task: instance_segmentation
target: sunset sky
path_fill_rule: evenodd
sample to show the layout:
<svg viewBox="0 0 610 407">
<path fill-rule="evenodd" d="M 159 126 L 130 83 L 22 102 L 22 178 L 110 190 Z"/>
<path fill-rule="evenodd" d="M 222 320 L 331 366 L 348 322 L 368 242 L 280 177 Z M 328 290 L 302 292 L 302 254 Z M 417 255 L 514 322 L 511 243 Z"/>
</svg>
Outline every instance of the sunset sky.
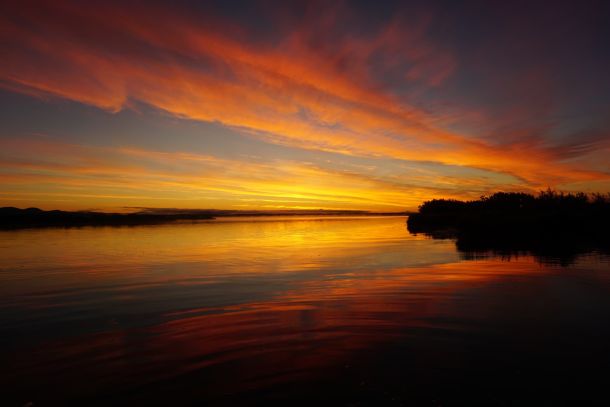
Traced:
<svg viewBox="0 0 610 407">
<path fill-rule="evenodd" d="M 301 2 L 173 1 L 52 1 L 3 1 L 0 6 L 0 206 L 124 211 L 134 207 L 245 209 L 354 209 L 396 211 L 415 209 L 423 200 L 439 197 L 470 199 L 499 190 L 533 192 L 550 187 L 565 191 L 610 192 L 610 3 L 605 1 L 544 2 L 528 1 Z"/>
</svg>

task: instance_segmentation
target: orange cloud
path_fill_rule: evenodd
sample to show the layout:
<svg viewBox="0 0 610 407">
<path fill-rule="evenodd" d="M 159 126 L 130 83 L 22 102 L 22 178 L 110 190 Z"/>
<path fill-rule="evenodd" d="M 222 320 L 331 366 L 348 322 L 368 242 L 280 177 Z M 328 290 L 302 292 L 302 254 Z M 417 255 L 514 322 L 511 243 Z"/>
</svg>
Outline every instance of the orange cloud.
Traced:
<svg viewBox="0 0 610 407">
<path fill-rule="evenodd" d="M 133 5 L 121 7 L 111 3 L 91 9 L 69 1 L 5 4 L 1 20 L 0 40 L 8 45 L 0 72 L 1 83 L 9 89 L 43 96 L 52 95 L 114 111 L 142 102 L 179 117 L 221 123 L 274 143 L 361 156 L 433 161 L 445 164 L 473 167 L 516 176 L 529 188 L 606 179 L 607 174 L 562 162 L 556 151 L 546 147 L 541 141 L 517 140 L 499 146 L 445 129 L 443 112 L 427 112 L 402 100 L 377 81 L 371 70 L 405 66 L 403 79 L 425 86 L 441 86 L 458 64 L 451 54 L 425 39 L 426 24 L 404 25 L 399 20 L 371 36 L 329 38 L 325 49 L 313 46 L 314 29 L 305 24 L 296 28 L 274 44 L 249 40 L 239 28 L 216 17 L 196 18 L 152 5 Z"/>
<path fill-rule="evenodd" d="M 464 197 L 463 186 L 467 184 L 474 197 L 488 189 L 489 180 L 483 177 L 454 178 L 420 170 L 411 169 L 402 174 L 373 173 L 374 168 L 365 168 L 337 166 L 333 163 L 312 163 L 281 159 L 266 161 L 247 159 L 228 159 L 186 152 L 163 152 L 124 147 L 120 148 L 90 147 L 38 139 L 7 139 L 1 143 L 0 164 L 0 180 L 4 187 L 0 199 L 24 206 L 34 206 L 46 201 L 45 207 L 83 208 L 102 205 L 106 208 L 137 205 L 148 206 L 244 208 L 303 208 L 366 209 L 395 211 L 414 208 L 425 199 L 444 196 Z M 504 189 L 515 188 L 509 184 L 504 184 Z"/>
</svg>

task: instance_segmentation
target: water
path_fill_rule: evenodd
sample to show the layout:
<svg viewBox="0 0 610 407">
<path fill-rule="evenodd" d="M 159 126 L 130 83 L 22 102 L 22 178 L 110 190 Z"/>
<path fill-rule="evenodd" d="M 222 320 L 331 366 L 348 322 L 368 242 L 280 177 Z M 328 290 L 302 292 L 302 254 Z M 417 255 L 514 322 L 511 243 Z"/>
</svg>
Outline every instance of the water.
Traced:
<svg viewBox="0 0 610 407">
<path fill-rule="evenodd" d="M 606 404 L 610 398 L 605 391 L 610 365 L 610 261 L 596 254 L 584 255 L 568 267 L 540 262 L 527 254 L 516 257 L 465 256 L 457 252 L 452 240 L 434 240 L 408 234 L 403 217 L 348 218 L 278 217 L 273 218 L 243 218 L 143 227 L 18 230 L 0 232 L 0 371 L 3 399 L 8 405 L 89 404 L 169 404 L 230 405 L 308 404 L 326 402 L 339 405 L 519 405 Z"/>
</svg>

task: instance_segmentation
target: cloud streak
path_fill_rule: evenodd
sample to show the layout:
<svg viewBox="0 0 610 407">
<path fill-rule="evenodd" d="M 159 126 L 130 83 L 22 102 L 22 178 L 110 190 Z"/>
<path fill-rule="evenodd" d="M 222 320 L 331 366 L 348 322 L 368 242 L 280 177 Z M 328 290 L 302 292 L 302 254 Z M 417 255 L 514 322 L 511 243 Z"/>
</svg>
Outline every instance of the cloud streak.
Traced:
<svg viewBox="0 0 610 407">
<path fill-rule="evenodd" d="M 310 19 L 316 6 L 294 25 L 277 19 L 278 32 L 269 38 L 259 38 L 250 30 L 223 16 L 201 13 L 195 15 L 156 4 L 134 3 L 124 7 L 112 2 L 86 7 L 74 1 L 4 3 L 0 31 L 5 57 L 0 69 L 0 85 L 10 90 L 45 97 L 60 97 L 115 112 L 143 103 L 177 117 L 222 124 L 271 143 L 356 156 L 425 161 L 476 168 L 522 179 L 524 189 L 606 180 L 609 173 L 566 160 L 596 147 L 570 143 L 563 146 L 550 145 L 539 133 L 526 135 L 500 132 L 493 141 L 451 129 L 452 113 L 441 108 L 430 111 L 412 102 L 418 91 L 442 88 L 460 67 L 459 56 L 428 37 L 431 16 L 418 16 L 415 20 L 400 16 L 358 33 L 340 30 L 341 23 L 363 23 L 363 18 L 340 7 L 322 14 L 325 18 Z M 369 189 L 336 191 L 337 185 L 308 185 L 305 179 L 355 180 L 348 174 L 322 174 L 302 163 L 285 171 L 283 181 L 248 182 L 249 193 L 264 196 L 303 199 L 306 187 L 318 192 L 320 202 L 334 194 L 355 202 L 365 200 Z M 179 184 L 185 191 L 205 177 L 206 188 L 228 193 L 226 184 L 239 188 L 238 175 L 231 179 L 219 175 L 227 165 L 240 166 L 197 156 L 196 161 L 219 173 L 198 175 L 181 184 L 167 179 L 157 181 L 170 189 Z M 164 160 L 161 153 L 144 157 L 134 150 L 113 153 L 155 161 L 157 166 L 111 166 L 117 179 L 140 176 L 163 178 Z M 390 185 L 375 183 L 373 187 L 389 189 L 387 194 L 376 192 L 376 203 L 386 198 L 388 205 L 400 204 L 399 181 Z M 46 162 L 45 172 L 62 170 L 54 166 L 69 165 L 74 174 L 95 175 L 96 166 Z M 291 177 L 300 177 L 299 192 L 288 193 Z M 170 157 L 173 163 L 193 164 L 192 156 Z M 485 116 L 482 112 L 470 111 L 465 116 Z M 281 9 L 267 17 L 281 19 Z M 6 164 L 14 169 L 23 164 L 14 162 Z"/>
<path fill-rule="evenodd" d="M 367 176 L 357 169 L 325 163 L 300 162 L 283 159 L 276 160 L 228 159 L 185 152 L 162 152 L 130 147 L 111 148 L 76 145 L 38 138 L 4 140 L 0 157 L 0 181 L 4 186 L 3 198 L 26 202 L 63 200 L 91 206 L 103 201 L 107 208 L 129 205 L 140 201 L 143 205 L 158 206 L 161 200 L 166 205 L 184 208 L 227 206 L 228 201 L 231 208 L 309 208 L 399 210 L 414 208 L 424 199 L 431 196 L 463 197 L 462 185 L 467 184 L 474 197 L 487 191 L 489 180 L 485 178 L 440 176 L 435 172 L 407 170 L 402 174 L 377 174 L 372 168 Z M 504 188 L 516 187 L 505 183 Z"/>
</svg>

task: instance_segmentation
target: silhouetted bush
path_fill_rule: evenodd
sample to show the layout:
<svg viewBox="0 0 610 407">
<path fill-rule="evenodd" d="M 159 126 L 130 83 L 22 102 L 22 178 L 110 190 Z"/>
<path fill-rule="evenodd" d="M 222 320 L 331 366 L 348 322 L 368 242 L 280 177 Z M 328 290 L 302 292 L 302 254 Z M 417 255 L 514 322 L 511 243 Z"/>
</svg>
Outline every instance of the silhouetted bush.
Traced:
<svg viewBox="0 0 610 407">
<path fill-rule="evenodd" d="M 610 194 L 561 193 L 549 189 L 541 192 L 536 196 L 530 194 L 498 192 L 474 201 L 465 201 L 438 199 L 425 202 L 419 207 L 419 212 L 410 216 L 407 222 L 409 231 L 413 233 L 424 233 L 433 237 L 440 236 L 450 236 L 455 238 L 458 249 L 464 251 L 490 250 L 503 251 L 517 250 L 566 253 L 583 252 L 596 249 L 609 252 L 610 235 L 607 231 L 610 226 Z"/>
</svg>

